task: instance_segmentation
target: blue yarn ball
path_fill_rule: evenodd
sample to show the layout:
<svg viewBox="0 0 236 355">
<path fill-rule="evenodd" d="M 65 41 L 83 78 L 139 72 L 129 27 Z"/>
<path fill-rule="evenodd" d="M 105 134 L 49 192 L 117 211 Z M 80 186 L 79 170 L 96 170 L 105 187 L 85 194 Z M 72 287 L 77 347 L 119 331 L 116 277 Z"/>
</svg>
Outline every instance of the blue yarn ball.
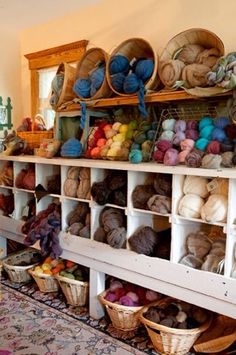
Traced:
<svg viewBox="0 0 236 355">
<path fill-rule="evenodd" d="M 206 126 L 210 125 L 214 125 L 214 122 L 212 118 L 210 117 L 204 117 L 200 120 L 199 125 L 199 131 L 200 131 Z"/>
<path fill-rule="evenodd" d="M 132 143 L 130 150 L 131 148 L 131 152 L 133 150 L 141 150 L 141 145 L 137 143 L 133 142 L 135 143 Z"/>
<path fill-rule="evenodd" d="M 77 157 L 81 156 L 82 152 L 82 145 L 80 141 L 78 139 L 74 138 L 70 138 L 62 145 L 61 150 L 61 156 L 68 157 Z"/>
<path fill-rule="evenodd" d="M 129 161 L 134 164 L 138 164 L 138 163 L 142 162 L 142 157 L 143 159 L 142 152 L 143 151 L 136 149 L 132 150 L 131 151 L 129 154 Z"/>
<path fill-rule="evenodd" d="M 117 54 L 119 55 L 117 55 L 113 56 L 110 61 L 109 66 L 109 72 L 111 75 L 123 72 L 123 73 L 127 73 L 129 71 L 130 63 L 129 65 L 129 60 L 126 56 Z"/>
<path fill-rule="evenodd" d="M 205 138 L 199 138 L 195 143 L 195 145 L 194 145 L 196 149 L 203 151 L 205 151 L 206 148 L 209 143 L 209 142 L 210 141 Z"/>
<path fill-rule="evenodd" d="M 123 87 L 126 76 L 122 73 L 118 73 L 113 75 L 110 77 L 112 87 L 117 91 L 122 93 L 123 91 L 124 93 Z"/>
<path fill-rule="evenodd" d="M 135 73 L 139 79 L 140 79 L 144 82 L 146 82 L 152 75 L 154 68 L 154 61 L 151 59 L 141 59 L 143 60 L 139 60 L 135 68 Z"/>
<path fill-rule="evenodd" d="M 227 117 L 218 117 L 217 119 L 216 117 L 214 124 L 215 122 L 215 127 L 222 129 L 223 129 L 228 125 L 231 123 L 229 118 Z"/>
<path fill-rule="evenodd" d="M 125 78 L 123 88 L 125 93 L 130 94 L 136 93 L 139 90 L 140 86 L 140 81 L 136 75 L 137 74 L 131 73 Z"/>
<path fill-rule="evenodd" d="M 207 125 L 209 126 L 205 126 L 202 130 L 201 128 L 200 135 L 199 133 L 200 138 L 205 138 L 209 140 L 213 139 L 212 138 L 212 133 L 215 127 L 212 125 Z"/>
<path fill-rule="evenodd" d="M 91 84 L 97 91 L 101 86 L 104 80 L 105 76 L 105 67 L 103 66 L 96 68 L 91 74 L 90 76 Z"/>
<path fill-rule="evenodd" d="M 79 79 L 74 83 L 73 90 L 77 96 L 79 96 L 83 98 L 88 98 L 90 97 L 91 83 L 90 79 Z"/>
<path fill-rule="evenodd" d="M 97 93 L 97 89 L 92 85 L 91 86 L 90 93 L 90 97 L 92 97 Z"/>
<path fill-rule="evenodd" d="M 216 141 L 222 142 L 227 138 L 226 134 L 224 130 L 216 127 L 213 131 L 212 134 L 212 139 L 214 140 L 218 140 Z"/>
</svg>

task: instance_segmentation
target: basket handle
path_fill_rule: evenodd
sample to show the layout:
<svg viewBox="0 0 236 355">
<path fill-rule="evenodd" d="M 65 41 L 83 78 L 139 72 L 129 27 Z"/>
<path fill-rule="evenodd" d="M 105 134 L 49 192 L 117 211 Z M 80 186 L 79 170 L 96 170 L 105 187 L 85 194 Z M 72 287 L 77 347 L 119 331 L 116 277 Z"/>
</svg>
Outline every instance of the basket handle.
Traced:
<svg viewBox="0 0 236 355">
<path fill-rule="evenodd" d="M 36 119 L 45 127 L 46 127 L 45 120 L 44 122 L 44 117 L 40 114 L 36 114 L 32 120 L 32 131 L 33 133 Z"/>
</svg>

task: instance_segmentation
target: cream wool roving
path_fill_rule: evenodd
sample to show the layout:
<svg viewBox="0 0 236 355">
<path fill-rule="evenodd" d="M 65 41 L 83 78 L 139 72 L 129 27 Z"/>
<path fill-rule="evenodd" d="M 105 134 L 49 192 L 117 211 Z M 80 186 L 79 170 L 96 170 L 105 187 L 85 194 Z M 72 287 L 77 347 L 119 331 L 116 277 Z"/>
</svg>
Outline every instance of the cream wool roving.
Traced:
<svg viewBox="0 0 236 355">
<path fill-rule="evenodd" d="M 187 195 L 183 196 L 179 203 L 178 211 L 181 216 L 188 218 L 199 218 L 201 214 L 201 209 L 204 204 L 204 199 L 202 199 L 199 195 L 193 194 L 185 194 Z"/>
<path fill-rule="evenodd" d="M 206 203 L 202 206 L 201 211 L 201 218 L 206 221 L 209 222 L 226 222 L 227 214 L 227 205 L 228 201 L 226 196 L 225 195 L 217 194 L 212 194 L 208 199 Z"/>
</svg>

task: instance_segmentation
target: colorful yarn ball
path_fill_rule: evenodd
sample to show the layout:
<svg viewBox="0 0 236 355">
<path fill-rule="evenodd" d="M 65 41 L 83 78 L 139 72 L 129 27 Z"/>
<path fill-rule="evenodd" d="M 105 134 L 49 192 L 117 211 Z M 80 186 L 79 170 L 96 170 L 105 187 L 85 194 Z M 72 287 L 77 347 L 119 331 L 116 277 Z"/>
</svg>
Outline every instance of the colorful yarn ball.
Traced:
<svg viewBox="0 0 236 355">
<path fill-rule="evenodd" d="M 153 153 L 153 157 L 152 155 L 153 160 L 154 160 L 159 163 L 163 163 L 164 158 L 164 154 L 166 154 L 162 151 L 160 150 L 155 150 Z"/>
<path fill-rule="evenodd" d="M 161 140 L 167 140 L 172 141 L 174 134 L 174 132 L 170 130 L 166 130 L 164 131 L 163 131 L 160 137 Z"/>
<path fill-rule="evenodd" d="M 129 61 L 129 60 L 126 56 L 119 54 L 114 56 L 113 56 L 110 61 L 109 66 L 109 72 L 111 75 L 123 72 L 126 73 L 128 72 L 130 66 Z"/>
<path fill-rule="evenodd" d="M 181 150 L 185 150 L 190 151 L 193 149 L 195 143 L 194 140 L 190 139 L 187 139 L 183 140 L 180 144 L 180 146 Z"/>
<path fill-rule="evenodd" d="M 127 75 L 124 81 L 123 88 L 124 92 L 128 94 L 132 94 L 137 92 L 139 90 L 140 86 L 140 79 L 133 73 L 131 73 Z"/>
<path fill-rule="evenodd" d="M 169 119 L 167 119 L 162 122 L 162 126 L 163 130 L 173 131 L 175 126 L 176 120 L 173 118 Z"/>
<path fill-rule="evenodd" d="M 82 152 L 82 145 L 80 141 L 75 138 L 70 138 L 62 145 L 60 155 L 66 157 L 77 157 L 81 156 Z"/>
<path fill-rule="evenodd" d="M 172 141 L 174 145 L 179 146 L 181 142 L 181 141 L 185 140 L 185 133 L 181 131 L 178 131 L 178 132 L 174 134 Z"/>
<path fill-rule="evenodd" d="M 236 125 L 232 124 L 229 124 L 231 125 L 228 125 L 225 127 L 225 131 L 229 139 L 233 140 L 236 139 Z"/>
<path fill-rule="evenodd" d="M 212 133 L 215 127 L 212 125 L 208 125 L 201 129 L 200 134 L 199 133 L 200 138 L 206 138 L 207 140 L 211 140 L 212 138 Z"/>
<path fill-rule="evenodd" d="M 229 139 L 225 139 L 224 141 L 220 143 L 220 148 L 221 152 L 233 151 L 234 149 L 234 142 Z"/>
<path fill-rule="evenodd" d="M 186 157 L 185 162 L 187 166 L 192 167 L 196 167 L 196 168 L 201 166 L 201 164 L 203 153 L 202 151 L 195 149 L 194 148 Z"/>
<path fill-rule="evenodd" d="M 195 143 L 195 148 L 202 151 L 205 151 L 206 148 L 209 143 L 209 141 L 205 138 L 199 138 Z"/>
<path fill-rule="evenodd" d="M 156 148 L 161 151 L 164 152 L 165 152 L 169 149 L 172 148 L 172 142 L 170 140 L 166 140 L 162 139 L 163 140 L 159 140 L 156 144 Z"/>
<path fill-rule="evenodd" d="M 182 120 L 177 120 L 174 127 L 174 131 L 177 133 L 179 131 L 180 131 L 184 132 L 186 129 L 186 121 Z"/>
<path fill-rule="evenodd" d="M 216 118 L 214 122 L 215 126 L 216 127 L 222 129 L 224 129 L 226 126 L 230 124 L 230 119 L 227 117 L 219 117 L 217 118 Z"/>
<path fill-rule="evenodd" d="M 185 135 L 187 139 L 191 139 L 195 141 L 199 138 L 199 134 L 197 130 L 192 129 L 188 129 L 187 131 L 186 129 Z"/>
<path fill-rule="evenodd" d="M 135 66 L 135 73 L 139 79 L 140 79 L 144 82 L 146 82 L 152 75 L 154 68 L 154 61 L 151 59 L 141 59 L 139 60 L 138 60 L 136 65 Z"/>
<path fill-rule="evenodd" d="M 94 88 L 96 90 L 98 90 L 101 86 L 103 83 L 105 76 L 105 68 L 104 66 L 100 66 L 94 70 L 93 71 L 90 76 L 91 84 Z"/>
<path fill-rule="evenodd" d="M 129 161 L 134 164 L 138 164 L 138 163 L 142 162 L 142 157 L 143 159 L 142 152 L 143 151 L 136 149 L 132 150 L 131 151 L 129 154 Z"/>
<path fill-rule="evenodd" d="M 91 80 L 89 79 L 79 79 L 74 83 L 73 90 L 77 96 L 84 98 L 89 98 L 90 96 L 91 84 Z"/>
<path fill-rule="evenodd" d="M 202 166 L 203 168 L 214 169 L 219 169 L 222 161 L 222 157 L 220 155 L 214 154 L 207 154 L 203 157 L 202 162 Z"/>
<path fill-rule="evenodd" d="M 164 159 L 163 161 L 165 165 L 172 166 L 174 166 L 178 164 L 178 151 L 175 149 L 171 148 L 169 149 L 165 152 Z"/>
<path fill-rule="evenodd" d="M 207 145 L 206 152 L 209 154 L 219 154 L 220 152 L 220 146 L 221 146 L 219 142 L 217 141 L 212 141 Z"/>
<path fill-rule="evenodd" d="M 198 121 L 194 120 L 189 120 L 188 122 L 187 120 L 186 126 L 186 130 L 197 130 L 198 128 Z"/>
<path fill-rule="evenodd" d="M 199 131 L 200 131 L 205 127 L 209 125 L 214 125 L 214 122 L 212 118 L 210 117 L 204 117 L 200 120 L 199 125 Z"/>
<path fill-rule="evenodd" d="M 112 75 L 110 78 L 112 87 L 117 91 L 122 93 L 123 91 L 124 93 L 123 85 L 124 87 L 124 82 L 126 77 L 125 74 L 121 73 L 119 73 Z"/>
<path fill-rule="evenodd" d="M 225 131 L 222 129 L 218 128 L 214 128 L 214 129 L 212 133 L 212 139 L 221 142 L 225 139 L 227 138 L 226 135 Z"/>
</svg>

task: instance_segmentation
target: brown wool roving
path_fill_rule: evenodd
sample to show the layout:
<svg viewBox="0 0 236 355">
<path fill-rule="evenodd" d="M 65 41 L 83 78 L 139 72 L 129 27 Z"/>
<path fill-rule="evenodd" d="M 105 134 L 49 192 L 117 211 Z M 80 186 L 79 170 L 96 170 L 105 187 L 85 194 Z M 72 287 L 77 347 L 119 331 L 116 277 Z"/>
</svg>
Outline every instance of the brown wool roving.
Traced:
<svg viewBox="0 0 236 355">
<path fill-rule="evenodd" d="M 171 197 L 172 191 L 172 175 L 170 174 L 156 174 L 154 180 L 153 184 L 156 194 L 160 195 L 167 196 Z"/>
<path fill-rule="evenodd" d="M 80 230 L 85 226 L 80 222 L 76 222 L 72 224 L 72 226 L 71 224 L 67 230 L 67 232 L 71 233 L 70 234 L 79 236 L 80 234 Z"/>
<path fill-rule="evenodd" d="M 221 165 L 222 159 L 221 155 L 215 154 L 207 154 L 203 157 L 201 165 L 203 168 L 214 169 L 219 169 Z"/>
<path fill-rule="evenodd" d="M 66 196 L 72 197 L 76 197 L 77 195 L 78 184 L 78 180 L 76 180 L 68 178 L 68 179 L 65 180 L 64 185 L 64 192 Z"/>
<path fill-rule="evenodd" d="M 110 191 L 112 190 L 108 189 L 107 184 L 103 181 L 101 182 L 94 182 L 91 188 L 91 196 L 93 197 L 94 201 L 98 203 L 100 205 L 105 205 L 107 202 L 109 195 L 112 192 Z"/>
<path fill-rule="evenodd" d="M 102 219 L 102 225 L 104 229 L 107 233 L 117 228 L 125 226 L 124 225 L 124 214 L 122 210 L 120 210 L 113 208 L 108 208 L 102 212 L 101 221 Z"/>
<path fill-rule="evenodd" d="M 85 238 L 89 239 L 90 237 L 90 225 L 85 225 L 79 232 L 79 236 Z"/>
<path fill-rule="evenodd" d="M 78 167 L 71 167 L 70 169 L 69 167 L 67 174 L 67 178 L 75 180 L 78 180 L 79 178 L 80 168 Z"/>
<path fill-rule="evenodd" d="M 133 191 L 132 194 L 132 198 L 133 206 L 134 208 L 143 209 L 147 209 L 147 203 L 150 197 L 151 197 L 156 194 L 154 187 L 151 185 L 137 185 Z"/>
<path fill-rule="evenodd" d="M 106 233 L 102 227 L 98 227 L 95 232 L 94 235 L 94 240 L 99 242 L 106 243 L 107 243 Z"/>
<path fill-rule="evenodd" d="M 166 196 L 158 195 L 154 195 L 148 200 L 147 205 L 149 210 L 150 209 L 152 211 L 163 214 L 166 214 L 171 212 L 171 198 Z"/>
<path fill-rule="evenodd" d="M 191 254 L 188 254 L 185 256 L 180 260 L 180 264 L 184 264 L 183 265 L 191 267 L 197 269 L 201 269 L 201 267 L 203 263 L 203 261 L 195 256 Z"/>
<path fill-rule="evenodd" d="M 125 186 L 127 186 L 127 174 L 126 172 L 118 171 L 120 172 L 114 171 L 116 172 L 111 171 L 113 172 L 109 173 L 105 180 L 105 181 L 107 185 L 110 190 L 116 190 L 121 188 Z"/>
<path fill-rule="evenodd" d="M 201 268 L 203 270 L 212 272 L 216 273 L 219 263 L 223 258 L 212 254 L 208 254 L 206 257 L 204 262 Z"/>
<path fill-rule="evenodd" d="M 126 239 L 126 229 L 123 227 L 118 228 L 114 229 L 107 234 L 107 240 L 108 244 L 114 248 L 118 248 L 117 249 L 124 247 Z"/>
<path fill-rule="evenodd" d="M 154 247 L 154 251 L 152 256 L 168 260 L 170 260 L 171 239 L 171 229 L 168 229 L 163 231 L 157 232 L 158 236 L 158 242 L 156 246 Z"/>
<path fill-rule="evenodd" d="M 157 232 L 154 231 L 154 229 L 148 226 L 143 226 L 145 227 L 140 226 L 132 236 L 128 239 L 131 250 L 132 250 L 140 254 L 149 255 L 150 255 L 154 252 L 154 248 L 155 246 L 158 242 L 158 236 Z"/>
<path fill-rule="evenodd" d="M 200 232 L 194 233 L 190 233 L 187 238 L 187 246 L 189 253 L 200 259 L 203 259 L 209 252 L 212 246 L 212 244 L 205 233 L 201 231 Z"/>
<path fill-rule="evenodd" d="M 229 168 L 233 166 L 233 159 L 234 153 L 232 151 L 229 151 L 225 152 L 221 154 L 222 160 L 221 165 L 224 167 L 229 167 Z"/>
<path fill-rule="evenodd" d="M 127 206 L 127 189 L 125 185 L 125 188 L 123 188 L 119 190 L 113 190 L 109 196 L 108 201 L 109 203 L 124 207 Z"/>
</svg>

